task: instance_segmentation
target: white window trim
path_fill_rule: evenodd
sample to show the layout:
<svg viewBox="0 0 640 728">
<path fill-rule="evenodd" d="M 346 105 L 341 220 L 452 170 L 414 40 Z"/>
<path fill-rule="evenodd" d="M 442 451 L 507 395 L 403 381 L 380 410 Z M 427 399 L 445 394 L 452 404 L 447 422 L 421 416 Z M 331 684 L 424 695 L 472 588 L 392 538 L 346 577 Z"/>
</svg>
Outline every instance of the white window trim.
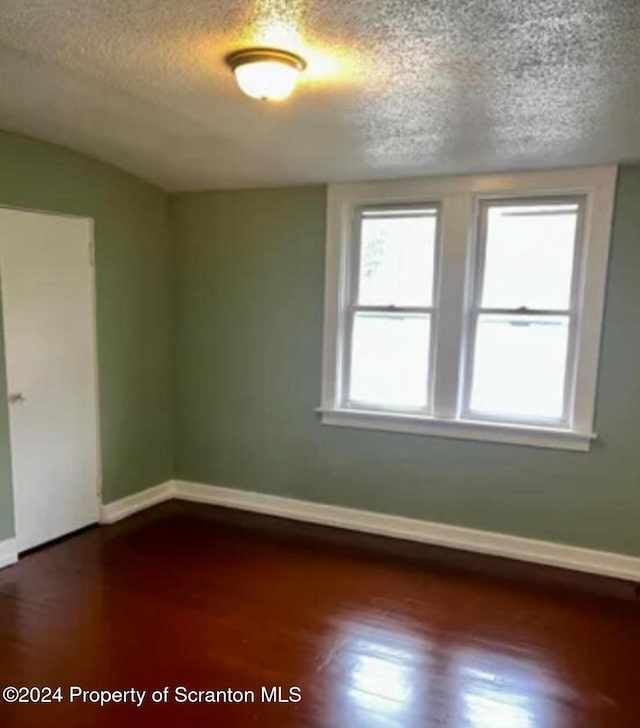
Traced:
<svg viewBox="0 0 640 728">
<path fill-rule="evenodd" d="M 597 377 L 617 167 L 607 166 L 548 171 L 330 185 L 328 190 L 323 349 L 322 403 L 318 409 L 324 424 L 457 438 L 586 451 L 595 437 L 593 430 Z M 575 346 L 577 367 L 574 378 L 572 426 L 552 427 L 524 424 L 508 424 L 462 417 L 460 388 L 468 343 L 465 339 L 466 323 L 472 303 L 474 270 L 472 248 L 476 238 L 477 208 L 482 201 L 498 198 L 565 197 L 581 195 L 585 198 L 582 267 L 577 295 L 578 313 Z M 348 265 L 353 243 L 352 223 L 355 210 L 364 206 L 426 204 L 440 205 L 440 248 L 434 288 L 439 294 L 433 357 L 437 382 L 434 390 L 433 415 L 419 415 L 341 407 L 341 394 L 345 309 L 348 299 Z"/>
</svg>

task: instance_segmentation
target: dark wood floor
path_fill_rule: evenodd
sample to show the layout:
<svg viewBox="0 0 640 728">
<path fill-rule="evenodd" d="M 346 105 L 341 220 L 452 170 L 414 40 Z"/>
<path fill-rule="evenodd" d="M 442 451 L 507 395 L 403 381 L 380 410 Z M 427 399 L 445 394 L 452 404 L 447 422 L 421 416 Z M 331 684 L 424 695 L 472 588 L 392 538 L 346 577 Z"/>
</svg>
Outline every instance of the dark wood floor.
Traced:
<svg viewBox="0 0 640 728">
<path fill-rule="evenodd" d="M 170 503 L 110 527 L 95 529 L 26 556 L 18 566 L 0 572 L 0 686 L 62 686 L 64 702 L 36 705 L 0 703 L 1 728 L 198 726 L 294 728 L 575 728 L 637 728 L 640 724 L 640 608 L 637 603 L 469 573 L 427 561 L 340 543 L 324 529 L 303 530 L 272 519 L 246 518 L 204 506 Z M 148 690 L 143 706 L 68 703 L 69 686 L 93 690 Z M 172 699 L 178 685 L 193 690 L 254 690 L 255 703 L 179 704 Z M 281 686 L 283 698 L 294 685 L 302 689 L 300 703 L 261 703 L 261 686 Z M 149 692 L 169 687 L 168 703 L 152 704 Z"/>
</svg>

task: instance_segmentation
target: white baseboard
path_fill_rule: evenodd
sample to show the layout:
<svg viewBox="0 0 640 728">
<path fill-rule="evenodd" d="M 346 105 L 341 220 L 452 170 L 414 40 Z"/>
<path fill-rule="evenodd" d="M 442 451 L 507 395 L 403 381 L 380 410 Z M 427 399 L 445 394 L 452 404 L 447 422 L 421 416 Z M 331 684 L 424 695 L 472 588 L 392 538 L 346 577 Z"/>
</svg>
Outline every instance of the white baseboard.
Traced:
<svg viewBox="0 0 640 728">
<path fill-rule="evenodd" d="M 495 556 L 632 581 L 640 581 L 640 557 L 601 551 L 493 532 L 344 507 L 323 504 L 267 494 L 183 481 L 171 481 L 130 497 L 103 507 L 102 523 L 111 523 L 143 509 L 172 498 L 248 511 L 305 522 Z"/>
<path fill-rule="evenodd" d="M 138 512 L 159 504 L 176 496 L 174 492 L 175 486 L 174 481 L 167 481 L 167 482 L 151 487 L 145 490 L 124 498 L 101 506 L 99 520 L 101 524 L 111 524 L 128 517 Z"/>
<path fill-rule="evenodd" d="M 15 538 L 0 541 L 0 569 L 17 563 L 18 559 L 17 543 Z"/>
<path fill-rule="evenodd" d="M 175 481 L 175 498 L 250 511 L 301 521 L 479 553 L 503 557 L 606 576 L 636 581 L 640 580 L 640 558 L 492 532 L 343 507 L 335 506 L 240 490 L 181 481 Z"/>
</svg>

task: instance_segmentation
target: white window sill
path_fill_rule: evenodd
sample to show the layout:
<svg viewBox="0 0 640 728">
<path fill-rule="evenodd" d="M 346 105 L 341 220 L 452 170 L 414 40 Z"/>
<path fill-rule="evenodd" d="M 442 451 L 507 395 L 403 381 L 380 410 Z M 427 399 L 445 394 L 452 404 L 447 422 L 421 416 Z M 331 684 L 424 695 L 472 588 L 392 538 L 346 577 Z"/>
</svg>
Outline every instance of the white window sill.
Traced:
<svg viewBox="0 0 640 728">
<path fill-rule="evenodd" d="M 350 409 L 318 408 L 323 424 L 328 425 L 368 429 L 479 441 L 484 441 L 587 452 L 597 435 L 590 433 L 582 433 L 558 428 L 518 425 L 468 420 L 453 420 L 437 419 L 425 416 Z"/>
</svg>

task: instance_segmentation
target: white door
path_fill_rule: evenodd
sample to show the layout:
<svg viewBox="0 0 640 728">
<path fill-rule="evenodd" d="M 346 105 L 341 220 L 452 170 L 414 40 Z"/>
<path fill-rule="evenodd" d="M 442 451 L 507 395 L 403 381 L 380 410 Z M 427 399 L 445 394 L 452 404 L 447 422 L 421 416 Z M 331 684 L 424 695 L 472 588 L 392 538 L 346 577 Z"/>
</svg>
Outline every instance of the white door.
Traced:
<svg viewBox="0 0 640 728">
<path fill-rule="evenodd" d="M 16 532 L 18 550 L 23 551 L 95 522 L 98 516 L 98 449 L 97 398 L 91 221 L 87 219 L 0 209 L 0 276 L 2 293 Z"/>
</svg>

